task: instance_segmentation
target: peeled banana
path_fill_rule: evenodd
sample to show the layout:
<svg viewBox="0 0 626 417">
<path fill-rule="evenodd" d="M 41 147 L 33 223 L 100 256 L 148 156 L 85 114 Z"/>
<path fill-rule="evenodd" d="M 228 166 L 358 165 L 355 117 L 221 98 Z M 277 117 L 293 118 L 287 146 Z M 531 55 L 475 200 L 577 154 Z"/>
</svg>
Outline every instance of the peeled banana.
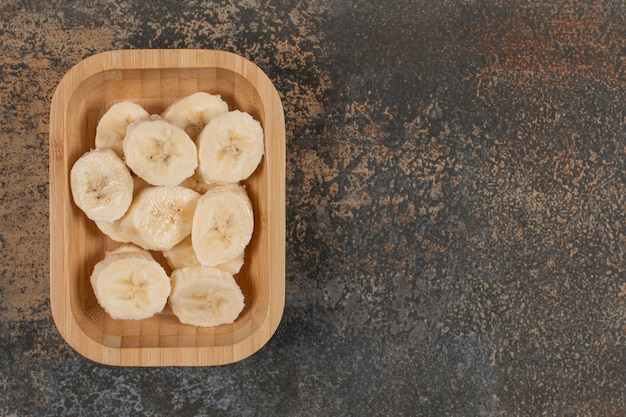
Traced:
<svg viewBox="0 0 626 417">
<path fill-rule="evenodd" d="M 134 199 L 127 213 L 121 221 L 120 225 L 131 242 L 147 250 L 165 251 L 171 248 L 190 234 L 192 230 L 192 222 L 197 202 L 200 195 L 193 190 L 179 186 L 150 186 L 142 190 Z"/>
<path fill-rule="evenodd" d="M 180 185 L 184 187 L 190 188 L 201 194 L 203 194 L 211 188 L 220 183 L 210 183 L 205 181 L 196 171 L 192 176 L 183 181 Z"/>
<path fill-rule="evenodd" d="M 245 253 L 243 251 L 242 253 L 229 261 L 216 266 L 217 268 L 230 273 L 230 274 L 235 275 L 240 272 L 240 271 L 243 266 Z"/>
<path fill-rule="evenodd" d="M 189 266 L 199 266 L 201 265 L 196 256 L 191 243 L 191 235 L 190 235 L 171 248 L 163 252 L 166 261 L 172 270 L 174 270 Z"/>
<path fill-rule="evenodd" d="M 194 174 L 197 164 L 197 149 L 195 144 L 185 131 L 169 123 L 157 116 L 152 116 L 148 119 L 139 119 L 129 125 L 123 144 L 124 155 L 126 163 L 134 173 L 150 184 L 155 185 L 170 186 L 177 185 Z"/>
<path fill-rule="evenodd" d="M 238 110 L 235 110 L 220 114 L 213 118 L 202 131 L 196 140 L 198 147 L 198 172 L 206 182 L 217 182 L 236 183 L 246 179 L 255 171 L 261 160 L 264 153 L 264 134 L 260 123 L 249 114 Z"/>
<path fill-rule="evenodd" d="M 99 230 L 111 239 L 111 240 L 122 243 L 128 243 L 132 241 L 132 239 L 130 235 L 124 227 L 122 223 L 121 219 L 112 222 L 96 221 L 95 223 Z"/>
<path fill-rule="evenodd" d="M 119 157 L 123 158 L 123 142 L 126 135 L 126 130 L 131 123 L 141 118 L 148 117 L 149 113 L 141 106 L 133 102 L 126 101 L 113 104 L 101 118 L 96 129 L 95 144 L 96 148 L 103 149 L 111 148 Z"/>
<path fill-rule="evenodd" d="M 244 296 L 240 288 L 231 274 L 216 268 L 201 266 L 193 266 L 175 270 L 171 275 L 171 281 L 172 289 L 169 301 L 172 311 L 182 323 L 204 327 L 215 326 L 233 323 L 244 308 Z"/>
<path fill-rule="evenodd" d="M 95 223 L 101 232 L 102 232 L 111 239 L 117 242 L 127 243 L 132 241 L 131 236 L 122 223 L 122 219 L 119 219 L 112 222 L 99 221 L 95 221 Z M 133 199 L 138 195 L 140 191 L 149 186 L 146 182 L 139 177 L 133 176 Z"/>
<path fill-rule="evenodd" d="M 128 245 L 107 253 L 104 259 L 96 264 L 90 278 L 91 284 L 99 304 L 115 319 L 121 319 L 138 320 L 148 318 L 163 310 L 171 291 L 170 280 L 162 266 L 154 260 L 150 253 L 135 247 Z"/>
<path fill-rule="evenodd" d="M 252 236 L 254 225 L 254 218 L 252 204 L 244 188 L 236 184 L 224 184 L 213 187 L 198 199 L 193 218 L 191 235 L 193 248 L 200 263 L 207 266 L 215 266 L 230 262 L 241 255 L 250 241 Z"/>
<path fill-rule="evenodd" d="M 172 270 L 174 270 L 189 266 L 200 266 L 201 264 L 198 260 L 192 245 L 191 235 L 184 239 L 179 243 L 170 249 L 163 252 L 166 261 Z M 231 261 L 215 266 L 218 268 L 234 275 L 240 272 L 244 262 L 244 253 L 242 253 Z"/>
<path fill-rule="evenodd" d="M 162 311 L 168 299 L 174 313 L 182 323 L 200 326 L 215 326 L 234 322 L 244 308 L 244 296 L 234 277 L 243 267 L 245 250 L 252 237 L 254 226 L 253 206 L 244 187 L 238 184 L 256 170 L 264 154 L 263 128 L 251 115 L 238 110 L 228 111 L 228 105 L 220 96 L 199 92 L 172 103 L 161 115 L 151 115 L 139 105 L 131 102 L 121 102 L 111 106 L 99 121 L 96 131 L 96 149 L 87 152 L 77 160 L 70 172 L 71 192 L 77 206 L 111 239 L 125 244 L 107 254 L 94 268 L 90 280 L 98 302 L 115 319 L 144 319 Z M 161 251 L 172 272 L 170 280 L 165 270 L 153 257 L 150 251 Z"/>
<path fill-rule="evenodd" d="M 70 172 L 70 186 L 74 201 L 90 220 L 97 221 L 112 222 L 122 217 L 128 209 L 132 201 L 133 189 L 133 182 L 130 172 L 122 160 L 110 149 L 94 149 L 82 155 L 74 164 Z"/>
<path fill-rule="evenodd" d="M 215 95 L 204 92 L 198 92 L 182 98 L 169 105 L 170 106 L 160 115 L 167 121 L 186 131 L 187 134 L 194 140 L 208 122 L 217 115 L 228 111 L 228 105 L 219 95 Z"/>
</svg>

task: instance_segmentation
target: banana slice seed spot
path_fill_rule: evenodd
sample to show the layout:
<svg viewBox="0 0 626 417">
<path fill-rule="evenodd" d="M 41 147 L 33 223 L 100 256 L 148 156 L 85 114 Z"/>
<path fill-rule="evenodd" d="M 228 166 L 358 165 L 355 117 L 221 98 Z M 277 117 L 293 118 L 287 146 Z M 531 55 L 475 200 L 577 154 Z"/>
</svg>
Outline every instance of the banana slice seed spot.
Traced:
<svg viewBox="0 0 626 417">
<path fill-rule="evenodd" d="M 152 148 L 152 152 L 148 155 L 148 159 L 153 162 L 159 163 L 163 162 L 167 162 L 170 157 L 170 155 L 165 148 L 166 148 L 166 144 L 164 142 L 160 141 L 156 138 L 152 138 L 156 143 L 154 147 Z"/>
<path fill-rule="evenodd" d="M 135 306 L 138 308 L 142 308 L 142 306 L 146 306 L 150 304 L 150 298 L 146 291 L 144 290 L 140 290 L 138 289 L 135 293 L 133 298 Z"/>
<path fill-rule="evenodd" d="M 195 294 L 192 296 L 198 308 L 203 311 L 209 311 L 214 312 L 219 311 L 225 302 L 225 301 L 222 297 L 216 298 L 209 292 L 204 292 L 199 294 Z"/>
<path fill-rule="evenodd" d="M 105 177 L 101 177 L 96 180 L 90 179 L 88 179 L 88 188 L 91 192 L 92 193 L 96 194 L 96 197 L 101 194 L 102 190 L 103 190 L 108 186 L 108 182 Z"/>
<path fill-rule="evenodd" d="M 239 134 L 239 132 L 233 129 L 228 132 L 230 141 L 230 143 L 227 147 L 229 152 L 235 155 L 235 156 L 239 156 L 242 152 L 241 147 L 240 149 L 239 143 L 245 141 L 245 137 Z"/>
<path fill-rule="evenodd" d="M 235 156 L 239 156 L 242 152 L 235 142 L 234 144 L 234 142 L 230 144 L 225 148 L 227 152 Z"/>
<path fill-rule="evenodd" d="M 233 240 L 233 238 L 228 232 L 232 225 L 233 225 L 234 221 L 232 214 L 231 214 L 220 222 L 215 224 L 213 230 L 219 237 L 226 247 L 230 246 Z"/>
</svg>

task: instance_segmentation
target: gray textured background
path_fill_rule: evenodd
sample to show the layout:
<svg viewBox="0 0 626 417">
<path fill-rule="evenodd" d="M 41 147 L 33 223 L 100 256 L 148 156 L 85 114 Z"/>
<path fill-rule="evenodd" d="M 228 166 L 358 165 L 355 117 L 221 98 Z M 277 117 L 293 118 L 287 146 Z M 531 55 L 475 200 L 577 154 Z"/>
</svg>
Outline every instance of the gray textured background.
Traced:
<svg viewBox="0 0 626 417">
<path fill-rule="evenodd" d="M 565 2 L 397 1 L 374 4 L 363 1 L 317 1 L 169 2 L 97 0 L 93 2 L 66 1 L 4 0 L 0 2 L 0 298 L 0 416 L 120 415 L 361 416 L 622 416 L 626 414 L 625 378 L 626 290 L 625 172 L 626 3 L 615 1 Z M 82 59 L 97 52 L 124 48 L 204 48 L 234 51 L 259 65 L 275 83 L 285 107 L 287 138 L 287 259 L 286 308 L 278 332 L 262 350 L 244 361 L 218 368 L 114 368 L 93 363 L 73 351 L 56 331 L 49 308 L 48 195 L 48 120 L 51 96 L 64 73 Z"/>
</svg>

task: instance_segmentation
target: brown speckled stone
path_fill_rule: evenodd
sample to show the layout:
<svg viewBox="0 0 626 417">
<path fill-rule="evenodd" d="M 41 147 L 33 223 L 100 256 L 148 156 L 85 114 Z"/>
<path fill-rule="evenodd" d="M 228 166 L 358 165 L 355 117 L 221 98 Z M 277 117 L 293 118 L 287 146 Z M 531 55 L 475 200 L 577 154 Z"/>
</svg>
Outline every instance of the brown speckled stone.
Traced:
<svg viewBox="0 0 626 417">
<path fill-rule="evenodd" d="M 59 415 L 496 416 L 626 416 L 626 217 L 624 213 L 626 190 L 626 7 L 621 1 L 563 2 L 396 1 L 392 2 L 338 1 L 151 2 L 99 0 L 95 2 L 14 0 L 0 5 L 0 244 L 0 415 Z M 82 59 L 100 51 L 122 48 L 207 48 L 234 51 L 257 63 L 275 83 L 285 107 L 287 138 L 287 284 L 285 313 L 277 333 L 261 351 L 240 363 L 216 368 L 119 369 L 92 363 L 73 351 L 56 331 L 48 306 L 48 114 L 53 91 L 65 72 Z"/>
</svg>

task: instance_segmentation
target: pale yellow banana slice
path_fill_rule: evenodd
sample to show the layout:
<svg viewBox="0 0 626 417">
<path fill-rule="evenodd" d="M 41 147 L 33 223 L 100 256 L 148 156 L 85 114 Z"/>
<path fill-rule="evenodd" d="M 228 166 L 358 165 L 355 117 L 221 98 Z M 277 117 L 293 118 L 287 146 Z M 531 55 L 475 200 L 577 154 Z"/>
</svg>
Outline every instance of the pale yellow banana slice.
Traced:
<svg viewBox="0 0 626 417">
<path fill-rule="evenodd" d="M 228 105 L 219 95 L 215 95 L 204 92 L 198 92 L 177 100 L 171 105 L 160 115 L 167 121 L 183 129 L 194 140 L 208 122 L 217 115 L 228 111 Z"/>
<path fill-rule="evenodd" d="M 122 217 L 131 204 L 133 192 L 133 182 L 130 172 L 122 160 L 111 149 L 94 149 L 82 155 L 74 164 L 70 172 L 70 185 L 74 202 L 86 215 L 90 219 L 96 221 L 112 222 Z"/>
<path fill-rule="evenodd" d="M 163 252 L 165 258 L 169 266 L 174 270 L 189 266 L 200 266 L 201 264 L 198 260 L 192 245 L 192 240 L 190 235 L 172 248 Z M 234 275 L 240 271 L 244 261 L 244 253 L 241 254 L 229 262 L 215 266 L 218 268 Z"/>
<path fill-rule="evenodd" d="M 96 264 L 90 278 L 91 284 L 97 299 L 102 308 L 115 319 L 121 319 L 138 320 L 148 318 L 163 310 L 171 290 L 170 280 L 162 266 L 152 258 L 150 253 L 129 245 L 107 253 L 104 259 Z"/>
<path fill-rule="evenodd" d="M 99 230 L 104 234 L 114 241 L 122 243 L 130 243 L 132 239 L 131 235 L 122 224 L 122 219 L 120 219 L 115 221 L 111 222 L 96 221 L 95 223 Z"/>
<path fill-rule="evenodd" d="M 241 254 L 229 261 L 216 266 L 217 268 L 230 273 L 230 274 L 234 275 L 238 274 L 243 266 L 245 253 L 243 251 Z"/>
<path fill-rule="evenodd" d="M 191 188 L 201 194 L 203 194 L 207 191 L 214 186 L 220 184 L 213 182 L 207 182 L 200 176 L 197 171 L 190 177 L 185 180 L 181 183 L 179 185 L 187 188 Z"/>
<path fill-rule="evenodd" d="M 111 148 L 119 157 L 123 158 L 123 142 L 126 135 L 126 131 L 128 126 L 139 118 L 148 117 L 149 113 L 141 106 L 133 102 L 126 101 L 113 104 L 101 118 L 96 128 L 95 147 L 101 149 Z"/>
<path fill-rule="evenodd" d="M 173 271 L 171 278 L 172 291 L 169 300 L 172 311 L 182 323 L 198 326 L 207 327 L 233 323 L 244 308 L 244 295 L 231 274 L 216 268 L 201 266 L 192 266 Z"/>
<path fill-rule="evenodd" d="M 117 242 L 127 243 L 132 241 L 131 234 L 126 229 L 122 223 L 122 219 L 119 219 L 112 222 L 96 221 L 95 222 L 100 231 L 106 235 L 111 239 Z M 133 199 L 138 195 L 140 191 L 149 186 L 144 180 L 136 176 L 132 176 L 133 182 Z"/>
<path fill-rule="evenodd" d="M 207 191 L 203 196 L 199 198 L 193 218 L 192 233 L 192 246 L 200 263 L 207 266 L 215 266 L 230 262 L 239 257 L 244 251 L 251 239 L 254 227 L 254 216 L 251 202 L 244 188 L 236 184 L 225 184 L 216 186 Z"/>
<path fill-rule="evenodd" d="M 121 226 L 131 242 L 145 249 L 149 250 L 166 251 L 181 241 L 191 233 L 194 211 L 200 195 L 193 190 L 178 186 L 152 186 L 144 189 L 136 196 L 127 213 L 121 220 Z"/>
<path fill-rule="evenodd" d="M 191 243 L 191 235 L 190 235 L 174 246 L 170 249 L 163 252 L 166 261 L 172 270 L 174 270 L 189 266 L 199 266 L 201 265 L 196 256 Z"/>
<path fill-rule="evenodd" d="M 198 150 L 198 170 L 203 179 L 207 182 L 219 182 L 236 183 L 247 178 L 255 171 L 261 160 L 264 153 L 264 134 L 260 123 L 249 114 L 238 110 L 235 110 L 217 115 L 211 120 L 197 138 Z"/>
<path fill-rule="evenodd" d="M 154 259 L 151 253 L 131 243 L 127 243 L 120 246 L 116 248 L 106 252 L 105 257 L 109 257 L 113 256 L 118 257 L 127 257 L 125 256 L 134 257 L 142 257 L 146 259 L 152 260 Z"/>
<path fill-rule="evenodd" d="M 140 119 L 134 122 L 128 127 L 126 136 L 123 145 L 125 159 L 126 163 L 134 173 L 150 184 L 169 186 L 177 185 L 194 174 L 197 164 L 197 149 L 195 143 L 182 129 L 169 123 L 157 116 L 153 116 L 148 119 Z"/>
</svg>

